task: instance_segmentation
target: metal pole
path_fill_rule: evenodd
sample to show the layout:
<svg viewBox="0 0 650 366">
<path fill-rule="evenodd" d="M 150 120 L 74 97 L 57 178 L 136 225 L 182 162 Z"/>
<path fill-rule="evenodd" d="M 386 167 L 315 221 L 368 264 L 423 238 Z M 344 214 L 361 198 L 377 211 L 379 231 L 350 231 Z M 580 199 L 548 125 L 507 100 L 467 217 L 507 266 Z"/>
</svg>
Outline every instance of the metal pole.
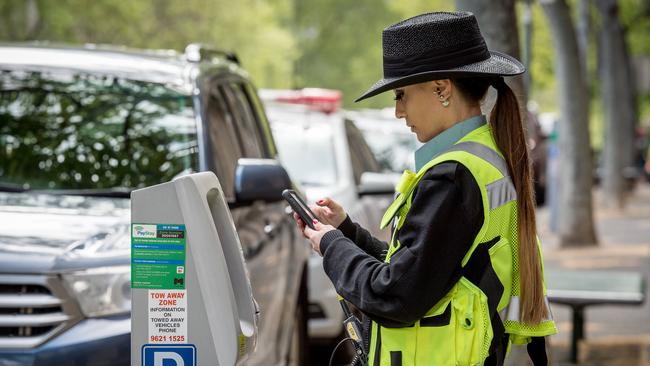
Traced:
<svg viewBox="0 0 650 366">
<path fill-rule="evenodd" d="M 584 338 L 584 306 L 575 306 L 573 309 L 573 326 L 571 344 L 571 348 L 570 361 L 573 363 L 577 363 L 578 359 L 578 347 L 579 341 Z"/>
</svg>

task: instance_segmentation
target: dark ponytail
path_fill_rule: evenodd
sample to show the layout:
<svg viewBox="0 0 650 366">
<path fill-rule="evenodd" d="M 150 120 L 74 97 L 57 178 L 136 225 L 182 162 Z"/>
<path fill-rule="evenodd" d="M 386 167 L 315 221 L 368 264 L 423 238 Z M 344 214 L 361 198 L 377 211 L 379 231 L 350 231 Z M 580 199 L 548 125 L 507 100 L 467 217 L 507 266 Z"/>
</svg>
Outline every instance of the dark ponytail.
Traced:
<svg viewBox="0 0 650 366">
<path fill-rule="evenodd" d="M 498 93 L 497 101 L 490 115 L 490 122 L 496 143 L 503 154 L 509 166 L 511 177 L 517 193 L 518 230 L 519 248 L 520 296 L 520 316 L 524 323 L 535 324 L 539 323 L 548 316 L 544 298 L 541 262 L 537 244 L 535 207 L 532 174 L 532 166 L 526 142 L 526 138 L 517 98 L 510 87 L 504 81 L 502 77 L 492 83 Z"/>
<path fill-rule="evenodd" d="M 517 99 L 513 91 L 504 81 L 501 76 L 495 79 L 485 78 L 478 78 L 456 79 L 452 81 L 463 95 L 470 100 L 479 101 L 484 97 L 490 84 L 496 89 L 498 94 L 496 103 L 492 110 L 490 117 L 490 123 L 493 136 L 499 149 L 504 156 L 509 168 L 511 178 L 517 193 L 517 213 L 519 248 L 518 265 L 520 276 L 520 317 L 524 323 L 533 324 L 538 324 L 548 316 L 548 311 L 544 298 L 540 255 L 537 247 L 536 224 L 533 183 L 532 178 L 532 167 L 526 142 L 526 137 Z"/>
</svg>

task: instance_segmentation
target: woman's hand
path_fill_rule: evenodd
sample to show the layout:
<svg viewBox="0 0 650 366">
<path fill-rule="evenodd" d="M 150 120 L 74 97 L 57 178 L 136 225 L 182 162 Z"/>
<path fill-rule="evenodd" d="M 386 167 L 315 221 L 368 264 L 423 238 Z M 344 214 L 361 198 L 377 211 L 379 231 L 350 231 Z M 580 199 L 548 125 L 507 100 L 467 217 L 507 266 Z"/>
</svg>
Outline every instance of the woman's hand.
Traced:
<svg viewBox="0 0 650 366">
<path fill-rule="evenodd" d="M 320 249 L 320 243 L 323 236 L 326 233 L 333 230 L 336 230 L 336 228 L 330 225 L 323 224 L 316 220 L 313 221 L 313 224 L 316 230 L 314 230 L 307 226 L 305 224 L 299 216 L 298 214 L 294 213 L 293 216 L 299 228 L 303 234 L 310 242 L 313 248 L 318 254 L 322 256 Z"/>
<path fill-rule="evenodd" d="M 327 197 L 320 200 L 316 202 L 317 205 L 310 206 L 310 208 L 320 222 L 338 228 L 345 219 L 346 219 L 347 215 L 345 211 L 342 206 L 335 201 Z"/>
</svg>

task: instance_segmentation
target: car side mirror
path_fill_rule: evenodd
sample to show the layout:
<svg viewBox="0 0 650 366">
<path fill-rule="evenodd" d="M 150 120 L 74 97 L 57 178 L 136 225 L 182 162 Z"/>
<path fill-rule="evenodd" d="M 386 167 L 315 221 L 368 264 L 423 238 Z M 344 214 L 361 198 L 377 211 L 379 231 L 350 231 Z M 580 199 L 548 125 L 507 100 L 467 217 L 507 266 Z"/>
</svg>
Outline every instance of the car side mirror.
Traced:
<svg viewBox="0 0 650 366">
<path fill-rule="evenodd" d="M 270 159 L 247 159 L 243 158 L 238 160 L 238 164 L 235 173 L 235 199 L 238 204 L 249 203 L 255 201 L 274 202 L 282 200 L 282 191 L 292 187 L 291 181 L 286 171 L 276 160 Z"/>
<path fill-rule="evenodd" d="M 400 177 L 400 174 L 388 173 L 363 172 L 360 178 L 360 183 L 358 187 L 358 192 L 359 196 L 370 195 L 393 195 L 395 191 L 395 187 Z"/>
</svg>

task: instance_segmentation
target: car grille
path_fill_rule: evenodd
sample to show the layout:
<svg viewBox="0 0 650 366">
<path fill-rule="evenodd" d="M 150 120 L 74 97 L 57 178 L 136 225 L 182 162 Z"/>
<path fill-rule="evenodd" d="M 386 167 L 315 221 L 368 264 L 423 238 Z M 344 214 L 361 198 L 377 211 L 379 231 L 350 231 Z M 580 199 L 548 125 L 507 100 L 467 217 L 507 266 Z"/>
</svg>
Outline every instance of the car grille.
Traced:
<svg viewBox="0 0 650 366">
<path fill-rule="evenodd" d="M 16 275 L 0 274 L 0 348 L 29 348 L 38 346 L 56 334 L 70 326 L 80 318 L 80 313 L 74 302 L 67 299 L 66 293 L 62 286 L 58 277 L 45 275 Z"/>
</svg>

